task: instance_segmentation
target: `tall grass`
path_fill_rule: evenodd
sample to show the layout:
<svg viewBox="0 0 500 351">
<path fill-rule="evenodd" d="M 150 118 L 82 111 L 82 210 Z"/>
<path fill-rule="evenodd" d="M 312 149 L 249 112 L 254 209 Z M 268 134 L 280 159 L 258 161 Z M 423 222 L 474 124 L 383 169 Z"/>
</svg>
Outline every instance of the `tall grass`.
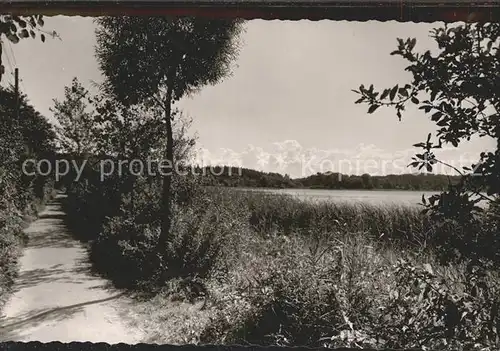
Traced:
<svg viewBox="0 0 500 351">
<path fill-rule="evenodd" d="M 282 235 L 299 234 L 307 236 L 314 232 L 331 233 L 337 233 L 340 237 L 347 233 L 356 233 L 361 232 L 373 239 L 393 245 L 399 244 L 416 247 L 425 247 L 435 235 L 437 228 L 428 216 L 422 214 L 420 208 L 412 206 L 398 205 L 377 206 L 375 205 L 327 202 L 316 203 L 303 201 L 288 195 L 281 195 L 253 192 L 241 192 L 228 189 L 212 188 L 209 195 L 232 208 L 245 209 L 244 214 L 252 230 L 262 235 L 278 234 Z"/>
</svg>

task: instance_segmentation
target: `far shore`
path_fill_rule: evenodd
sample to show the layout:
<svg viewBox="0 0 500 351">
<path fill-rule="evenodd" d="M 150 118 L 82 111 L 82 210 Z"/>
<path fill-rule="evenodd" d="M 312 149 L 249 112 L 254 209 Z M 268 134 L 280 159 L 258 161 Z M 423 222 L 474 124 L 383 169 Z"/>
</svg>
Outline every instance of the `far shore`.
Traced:
<svg viewBox="0 0 500 351">
<path fill-rule="evenodd" d="M 401 189 L 382 189 L 378 188 L 368 189 L 343 189 L 321 188 L 295 188 L 291 187 L 285 188 L 256 187 L 242 187 L 222 186 L 218 186 L 208 185 L 207 188 L 225 188 L 241 190 L 248 191 L 281 191 L 285 190 L 308 191 L 316 191 L 314 190 L 323 191 L 359 191 L 382 192 L 387 192 L 391 191 L 396 192 L 413 192 L 434 193 L 438 193 L 443 190 L 423 190 Z"/>
</svg>

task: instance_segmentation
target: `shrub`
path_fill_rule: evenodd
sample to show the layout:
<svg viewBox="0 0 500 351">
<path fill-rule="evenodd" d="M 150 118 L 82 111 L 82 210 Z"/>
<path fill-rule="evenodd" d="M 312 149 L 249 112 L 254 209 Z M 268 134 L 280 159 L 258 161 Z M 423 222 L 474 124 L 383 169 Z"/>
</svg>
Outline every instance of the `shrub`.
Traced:
<svg viewBox="0 0 500 351">
<path fill-rule="evenodd" d="M 159 252 L 157 244 L 160 231 L 159 222 L 159 201 L 155 202 L 149 200 L 157 188 L 143 183 L 144 192 L 134 198 L 134 207 L 130 207 L 131 195 L 124 195 L 119 215 L 110 218 L 103 224 L 103 228 L 91 248 L 91 258 L 95 263 L 97 269 L 111 277 L 118 285 L 132 287 L 149 285 L 149 288 L 165 285 L 167 281 L 176 278 L 206 277 L 220 262 L 226 240 L 232 235 L 237 223 L 227 213 L 223 207 L 213 203 L 207 198 L 198 194 L 196 198 L 184 196 L 180 204 L 174 203 L 172 211 L 172 226 L 166 252 Z"/>
<path fill-rule="evenodd" d="M 23 230 L 25 226 L 27 216 L 36 216 L 43 207 L 44 203 L 50 199 L 53 191 L 52 187 L 52 182 L 45 180 L 39 183 L 41 188 L 40 199 L 36 196 L 30 187 L 22 188 L 20 178 L 11 173 L 2 175 L 2 170 L 0 166 L 0 190 L 3 194 L 0 198 L 0 305 L 1 305 L 12 285 L 17 275 L 17 260 L 22 252 L 22 248 L 28 241 L 28 237 L 24 234 Z"/>
<path fill-rule="evenodd" d="M 429 264 L 420 265 L 401 259 L 394 265 L 396 280 L 395 288 L 391 291 L 380 316 L 381 320 L 373 330 L 385 340 L 388 347 L 426 347 L 432 349 L 472 350 L 489 349 L 486 347 L 498 348 L 500 320 L 498 312 L 499 301 L 498 294 L 500 286 L 498 273 L 475 270 L 468 271 L 464 265 L 445 268 L 439 266 L 434 268 Z"/>
</svg>

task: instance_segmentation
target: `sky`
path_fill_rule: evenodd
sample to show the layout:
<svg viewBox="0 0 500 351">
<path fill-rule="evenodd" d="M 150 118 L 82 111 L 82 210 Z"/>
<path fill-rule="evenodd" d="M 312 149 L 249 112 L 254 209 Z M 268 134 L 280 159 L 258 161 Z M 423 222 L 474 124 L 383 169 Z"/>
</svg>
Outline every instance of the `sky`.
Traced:
<svg viewBox="0 0 500 351">
<path fill-rule="evenodd" d="M 234 64 L 232 75 L 217 85 L 204 87 L 200 92 L 179 102 L 177 107 L 194 120 L 190 131 L 198 137 L 197 149 L 198 161 L 205 164 L 228 164 L 299 177 L 327 171 L 355 174 L 369 173 L 373 174 L 406 173 L 413 171 L 406 166 L 415 152 L 411 145 L 425 140 L 428 133 L 435 130 L 435 126 L 423 112 L 409 107 L 400 123 L 393 110 L 380 108 L 373 114 L 367 115 L 367 105 L 354 105 L 357 95 L 352 91 L 362 84 L 374 86 L 382 89 L 410 82 L 411 75 L 403 70 L 407 63 L 399 57 L 389 55 L 397 46 L 396 38 L 417 38 L 416 51 L 436 50 L 436 45 L 429 35 L 430 30 L 441 24 L 388 22 L 310 21 L 275 21 L 253 20 L 246 23 L 239 55 Z M 36 109 L 52 121 L 53 98 L 62 99 L 65 86 L 70 85 L 74 76 L 90 89 L 92 81 L 102 80 L 94 54 L 95 39 L 93 18 L 55 16 L 45 19 L 44 31 L 57 31 L 59 38 L 48 37 L 45 44 L 38 40 L 24 40 L 5 49 L 3 61 L 7 63 L 6 81 L 14 81 L 10 67 L 18 66 L 21 81 L 20 86 Z M 473 162 L 480 152 L 493 146 L 492 141 L 480 139 L 442 152 L 438 156 L 458 167 Z M 450 173 L 447 168 L 439 168 L 437 172 Z"/>
</svg>

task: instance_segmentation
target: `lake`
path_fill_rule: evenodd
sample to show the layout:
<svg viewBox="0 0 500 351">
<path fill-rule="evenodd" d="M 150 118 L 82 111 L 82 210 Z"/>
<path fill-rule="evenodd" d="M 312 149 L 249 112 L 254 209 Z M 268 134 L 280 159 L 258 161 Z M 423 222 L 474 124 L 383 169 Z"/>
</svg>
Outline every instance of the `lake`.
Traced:
<svg viewBox="0 0 500 351">
<path fill-rule="evenodd" d="M 247 188 L 240 190 L 251 191 L 257 191 L 270 193 L 283 194 L 294 196 L 302 200 L 309 201 L 332 201 L 342 203 L 361 203 L 379 205 L 413 205 L 417 206 L 421 201 L 423 193 L 426 198 L 439 192 L 425 191 L 384 190 L 337 190 L 315 189 L 277 189 Z"/>
</svg>

